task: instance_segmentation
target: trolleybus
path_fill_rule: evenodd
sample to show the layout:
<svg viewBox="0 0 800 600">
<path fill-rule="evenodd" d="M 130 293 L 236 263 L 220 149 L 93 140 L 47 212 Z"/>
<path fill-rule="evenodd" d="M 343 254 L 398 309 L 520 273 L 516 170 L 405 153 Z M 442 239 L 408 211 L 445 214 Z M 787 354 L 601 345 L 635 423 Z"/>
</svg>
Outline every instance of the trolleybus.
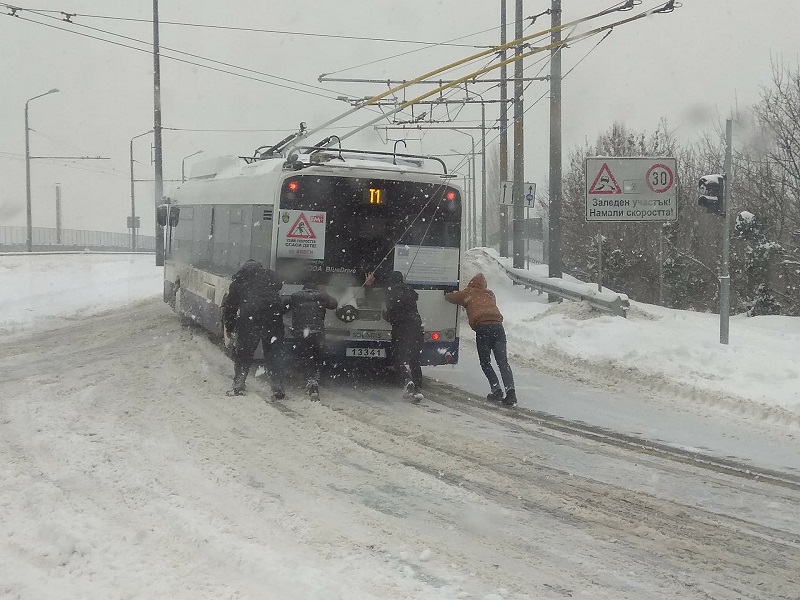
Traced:
<svg viewBox="0 0 800 600">
<path fill-rule="evenodd" d="M 461 195 L 440 159 L 415 155 L 313 147 L 293 149 L 290 157 L 271 150 L 255 157 L 224 157 L 196 164 L 189 179 L 178 188 L 158 215 L 166 226 L 164 299 L 180 315 L 191 318 L 214 334 L 222 336 L 221 306 L 233 273 L 248 259 L 254 259 L 274 270 L 284 282 L 281 294 L 290 294 L 310 279 L 338 300 L 339 308 L 326 315 L 325 359 L 330 363 L 357 361 L 391 362 L 391 325 L 384 319 L 385 293 L 380 280 L 393 270 L 400 271 L 419 294 L 418 306 L 424 325 L 423 365 L 451 364 L 458 361 L 459 336 L 458 307 L 444 301 L 443 292 L 456 289 L 459 284 L 462 222 Z M 375 272 L 375 284 L 365 285 L 365 273 Z"/>
</svg>

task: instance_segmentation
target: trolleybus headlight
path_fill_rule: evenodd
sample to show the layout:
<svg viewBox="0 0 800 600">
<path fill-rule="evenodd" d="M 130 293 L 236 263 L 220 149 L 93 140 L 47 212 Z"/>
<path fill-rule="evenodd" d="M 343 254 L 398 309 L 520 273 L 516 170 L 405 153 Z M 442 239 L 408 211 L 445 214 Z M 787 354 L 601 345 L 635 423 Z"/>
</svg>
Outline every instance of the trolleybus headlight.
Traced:
<svg viewBox="0 0 800 600">
<path fill-rule="evenodd" d="M 346 323 L 352 322 L 358 319 L 358 309 L 353 306 L 348 304 L 343 306 L 336 309 L 336 316 L 342 321 Z"/>
</svg>

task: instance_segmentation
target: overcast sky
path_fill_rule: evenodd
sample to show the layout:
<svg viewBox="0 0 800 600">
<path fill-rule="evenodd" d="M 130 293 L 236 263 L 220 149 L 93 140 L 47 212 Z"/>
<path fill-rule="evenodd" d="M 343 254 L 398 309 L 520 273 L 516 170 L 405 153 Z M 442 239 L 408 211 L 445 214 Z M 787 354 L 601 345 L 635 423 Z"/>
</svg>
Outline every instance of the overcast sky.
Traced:
<svg viewBox="0 0 800 600">
<path fill-rule="evenodd" d="M 364 97 L 387 89 L 383 86 L 359 83 L 317 82 L 323 72 L 335 77 L 410 79 L 499 42 L 500 2 L 496 0 L 411 0 L 401 3 L 380 0 L 312 1 L 293 3 L 246 0 L 231 2 L 160 0 L 161 42 L 164 55 L 178 56 L 170 48 L 252 70 L 246 71 L 180 54 L 183 59 L 263 80 L 282 78 L 291 89 L 162 58 L 163 127 L 181 129 L 164 131 L 164 177 L 178 180 L 183 158 L 201 149 L 203 154 L 186 159 L 187 171 L 198 158 L 221 154 L 249 155 L 260 145 L 275 143 L 304 121 L 312 128 L 350 108 L 336 96 Z M 147 50 L 145 46 L 98 30 L 152 42 L 150 23 L 84 16 L 71 17 L 74 25 L 51 18 L 59 14 L 21 12 L 15 18 L 0 9 L 0 108 L 0 225 L 25 225 L 24 101 L 56 87 L 60 92 L 30 102 L 31 152 L 32 156 L 105 156 L 111 160 L 51 164 L 42 160 L 32 160 L 33 225 L 55 226 L 55 183 L 61 183 L 65 228 L 124 231 L 130 210 L 129 142 L 153 126 L 152 55 L 87 37 L 96 36 Z M 637 130 L 653 130 L 663 116 L 682 138 L 689 141 L 735 109 L 757 101 L 760 85 L 768 83 L 772 58 L 796 65 L 800 52 L 795 28 L 800 19 L 799 0 L 684 0 L 681 9 L 619 27 L 594 49 L 600 35 L 573 45 L 563 53 L 563 72 L 580 63 L 563 83 L 563 131 L 565 152 L 619 121 Z M 546 184 L 548 129 L 547 83 L 532 83 L 525 93 L 526 180 Z M 144 0 L 117 2 L 98 0 L 14 0 L 24 8 L 145 20 L 152 19 L 152 3 Z M 470 151 L 470 138 L 460 133 L 435 130 L 407 148 L 435 155 Z M 152 180 L 149 134 L 134 141 L 135 178 Z M 564 0 L 565 23 L 614 4 L 598 0 Z M 152 183 L 136 183 L 137 212 L 148 227 L 153 218 Z M 480 124 L 480 106 L 449 110 L 462 126 Z M 170 25 L 166 21 L 295 32 L 288 34 Z M 662 3 L 646 0 L 635 10 L 591 22 L 591 27 L 608 23 Z M 536 57 L 526 62 L 526 75 L 548 74 L 549 65 Z M 550 0 L 525 0 L 526 18 L 548 9 Z M 372 129 L 352 141 L 378 148 L 382 140 Z M 486 59 L 440 77 L 453 79 L 487 65 Z M 362 124 L 375 115 L 362 110 L 339 125 Z M 543 16 L 532 26 L 526 21 L 525 34 L 549 27 L 549 17 Z M 497 89 L 488 84 L 474 88 L 486 98 L 497 98 Z M 391 39 L 434 43 L 456 40 L 452 45 L 425 46 L 384 40 Z M 379 41 L 311 36 L 300 33 L 383 39 Z M 487 105 L 487 122 L 494 124 L 498 108 Z M 513 21 L 515 2 L 508 0 L 508 21 Z M 437 108 L 434 118 L 447 119 L 447 111 Z M 467 129 L 478 144 L 481 132 Z M 189 130 L 275 130 L 271 131 L 184 131 Z M 447 160 L 456 168 L 458 157 Z"/>
</svg>

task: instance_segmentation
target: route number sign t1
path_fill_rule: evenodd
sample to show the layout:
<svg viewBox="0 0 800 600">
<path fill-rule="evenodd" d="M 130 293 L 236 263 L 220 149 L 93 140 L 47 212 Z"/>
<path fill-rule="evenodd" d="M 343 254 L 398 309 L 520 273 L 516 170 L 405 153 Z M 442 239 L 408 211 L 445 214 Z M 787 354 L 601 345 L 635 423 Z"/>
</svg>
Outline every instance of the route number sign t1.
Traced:
<svg viewBox="0 0 800 600">
<path fill-rule="evenodd" d="M 598 222 L 609 221 L 677 221 L 677 210 L 676 159 L 665 157 L 593 157 L 586 159 L 586 220 Z"/>
</svg>

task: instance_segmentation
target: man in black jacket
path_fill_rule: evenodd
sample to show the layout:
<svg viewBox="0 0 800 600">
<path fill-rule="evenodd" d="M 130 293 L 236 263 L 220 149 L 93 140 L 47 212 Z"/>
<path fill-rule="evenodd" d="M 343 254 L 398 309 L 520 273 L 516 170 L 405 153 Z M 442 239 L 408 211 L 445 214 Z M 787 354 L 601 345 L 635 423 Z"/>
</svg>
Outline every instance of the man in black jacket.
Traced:
<svg viewBox="0 0 800 600">
<path fill-rule="evenodd" d="M 386 278 L 386 309 L 384 316 L 393 327 L 391 332 L 393 364 L 396 372 L 405 374 L 404 398 L 412 398 L 416 402 L 422 400 L 422 375 L 420 361 L 423 345 L 423 325 L 417 306 L 418 294 L 411 286 L 404 282 L 404 275 L 399 271 L 393 271 Z"/>
<path fill-rule="evenodd" d="M 312 401 L 319 401 L 319 381 L 322 364 L 321 354 L 324 341 L 324 323 L 326 310 L 336 310 L 338 303 L 332 296 L 318 289 L 317 285 L 308 280 L 301 289 L 290 296 L 289 303 L 292 319 L 292 333 L 294 340 L 294 346 L 300 358 L 306 380 L 306 388 Z"/>
<path fill-rule="evenodd" d="M 284 336 L 284 329 L 282 316 L 286 310 L 279 294 L 282 284 L 274 272 L 266 268 L 260 263 L 252 259 L 247 261 L 233 276 L 226 296 L 222 305 L 223 324 L 227 331 L 235 333 L 233 352 L 234 366 L 234 376 L 233 387 L 227 395 L 244 395 L 246 379 L 253 361 L 255 351 L 261 341 L 274 398 L 279 400 L 285 397 L 282 381 L 282 348 Z"/>
</svg>

